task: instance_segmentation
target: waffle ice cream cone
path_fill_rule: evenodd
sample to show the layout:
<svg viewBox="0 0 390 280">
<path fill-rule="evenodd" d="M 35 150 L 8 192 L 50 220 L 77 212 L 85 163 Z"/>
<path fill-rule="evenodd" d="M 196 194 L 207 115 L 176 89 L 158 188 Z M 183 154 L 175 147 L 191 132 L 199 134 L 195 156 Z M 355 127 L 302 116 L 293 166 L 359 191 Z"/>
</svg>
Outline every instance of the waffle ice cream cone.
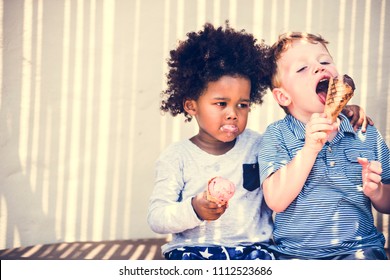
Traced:
<svg viewBox="0 0 390 280">
<path fill-rule="evenodd" d="M 336 77 L 329 80 L 328 92 L 327 93 L 324 112 L 326 113 L 328 117 L 331 117 L 332 121 L 335 122 L 338 116 L 344 107 L 352 97 L 354 93 L 355 87 L 354 83 L 351 77 L 347 75 L 342 75 L 344 76 L 340 78 Z"/>
<path fill-rule="evenodd" d="M 215 177 L 210 180 L 209 180 L 206 192 L 206 199 L 220 205 L 225 205 L 234 194 L 235 192 L 235 186 L 233 183 L 226 179 L 221 177 Z"/>
</svg>

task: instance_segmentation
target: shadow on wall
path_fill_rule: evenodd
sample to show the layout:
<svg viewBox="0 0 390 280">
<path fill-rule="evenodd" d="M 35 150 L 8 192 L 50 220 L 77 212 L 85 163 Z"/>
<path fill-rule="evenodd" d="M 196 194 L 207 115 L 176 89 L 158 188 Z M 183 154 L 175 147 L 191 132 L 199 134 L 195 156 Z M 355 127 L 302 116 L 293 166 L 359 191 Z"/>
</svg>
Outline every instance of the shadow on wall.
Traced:
<svg viewBox="0 0 390 280">
<path fill-rule="evenodd" d="M 22 54 L 15 51 L 9 51 L 6 55 L 2 55 L 2 68 L 3 72 L 2 83 L 3 85 L 0 104 L 0 137 L 1 141 L 0 156 L 1 160 L 0 175 L 1 201 L 1 234 L 7 236 L 6 244 L 10 245 L 15 244 L 28 244 L 32 242 L 42 242 L 55 239 L 55 232 L 54 225 L 50 220 L 50 214 L 44 211 L 41 193 L 42 189 L 42 185 L 37 185 L 35 190 L 30 183 L 30 178 L 26 175 L 22 166 L 19 153 L 20 125 L 21 110 L 23 110 L 21 103 L 21 93 L 23 85 L 23 65 L 24 63 Z M 9 39 L 7 37 L 12 33 L 22 34 L 23 26 L 23 22 L 15 19 L 23 19 L 23 9 L 11 9 L 13 13 L 7 12 L 9 5 L 15 5 L 21 7 L 21 1 L 4 1 L 3 22 L 10 22 L 12 25 L 8 28 L 4 27 L 3 40 L 8 45 L 4 49 L 14 50 L 15 46 L 22 46 L 21 37 Z M 33 163 L 27 161 L 26 165 L 30 167 Z M 44 223 L 38 222 L 34 217 L 40 217 L 38 221 L 45 221 Z M 9 19 L 12 15 L 13 19 Z"/>
<path fill-rule="evenodd" d="M 160 119 L 158 104 L 162 81 L 162 63 L 152 68 L 139 68 L 142 61 L 156 56 L 161 62 L 162 53 L 138 52 L 140 48 L 145 49 L 150 48 L 152 39 L 144 40 L 145 35 L 136 30 L 140 24 L 140 7 L 135 7 L 136 1 L 67 1 L 16 1 L 2 1 L 2 82 L 0 131 L 1 147 L 0 183 L 1 187 L 0 246 L 6 248 L 32 244 L 79 240 L 102 240 L 149 237 L 153 235 L 146 224 L 146 209 L 153 181 L 153 163 L 159 152 L 160 146 L 154 142 L 158 139 Z M 150 97 L 144 97 L 146 90 Z M 158 35 L 158 27 L 153 26 Z M 147 85 L 153 89 L 143 89 Z M 145 82 L 143 76 L 149 77 Z"/>
</svg>

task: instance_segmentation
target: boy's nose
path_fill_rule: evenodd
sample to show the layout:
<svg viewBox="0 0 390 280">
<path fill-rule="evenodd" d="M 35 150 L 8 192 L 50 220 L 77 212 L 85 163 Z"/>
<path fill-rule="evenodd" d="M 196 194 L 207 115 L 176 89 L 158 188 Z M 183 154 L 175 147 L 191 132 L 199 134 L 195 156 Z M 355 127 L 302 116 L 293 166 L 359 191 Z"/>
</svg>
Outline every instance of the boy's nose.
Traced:
<svg viewBox="0 0 390 280">
<path fill-rule="evenodd" d="M 315 74 L 317 74 L 317 73 L 325 71 L 325 68 L 321 65 L 322 66 L 317 66 L 314 71 Z"/>
</svg>

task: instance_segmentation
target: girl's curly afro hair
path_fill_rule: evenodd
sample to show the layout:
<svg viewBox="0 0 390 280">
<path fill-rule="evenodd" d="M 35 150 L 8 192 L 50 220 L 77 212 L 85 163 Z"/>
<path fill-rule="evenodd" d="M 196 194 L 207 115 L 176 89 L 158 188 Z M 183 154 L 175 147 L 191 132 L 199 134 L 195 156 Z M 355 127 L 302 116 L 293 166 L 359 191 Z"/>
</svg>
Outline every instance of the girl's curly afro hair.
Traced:
<svg viewBox="0 0 390 280">
<path fill-rule="evenodd" d="M 248 78 L 251 83 L 250 99 L 252 103 L 261 104 L 266 91 L 269 78 L 269 66 L 267 56 L 269 49 L 263 42 L 258 43 L 256 39 L 250 34 L 245 32 L 245 30 L 237 31 L 230 27 L 227 20 L 225 29 L 222 27 L 215 29 L 213 25 L 209 23 L 204 24 L 204 29 L 198 32 L 191 32 L 187 34 L 188 38 L 184 41 L 179 42 L 177 49 L 170 51 L 170 58 L 168 61 L 169 71 L 167 75 L 168 80 L 167 84 L 168 88 L 161 93 L 163 98 L 160 109 L 165 112 L 169 112 L 174 116 L 183 113 L 189 122 L 192 118 L 184 109 L 183 105 L 185 100 L 191 99 L 196 101 L 210 82 L 216 81 L 225 75 L 232 76 L 240 76 Z"/>
</svg>

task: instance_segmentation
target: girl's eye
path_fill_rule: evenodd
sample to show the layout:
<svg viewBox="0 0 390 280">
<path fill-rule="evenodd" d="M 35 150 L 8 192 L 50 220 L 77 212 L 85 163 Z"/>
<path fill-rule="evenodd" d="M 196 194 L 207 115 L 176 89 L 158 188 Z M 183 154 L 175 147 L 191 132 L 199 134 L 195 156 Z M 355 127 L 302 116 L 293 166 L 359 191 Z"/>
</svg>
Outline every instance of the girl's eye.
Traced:
<svg viewBox="0 0 390 280">
<path fill-rule="evenodd" d="M 226 102 L 217 102 L 216 105 L 224 107 L 222 106 L 226 106 Z"/>
<path fill-rule="evenodd" d="M 237 106 L 240 108 L 248 108 L 249 106 L 250 105 L 246 103 L 242 103 Z"/>
<path fill-rule="evenodd" d="M 325 62 L 320 62 L 320 64 L 325 65 L 329 65 L 330 63 L 331 62 L 323 61 Z"/>
<path fill-rule="evenodd" d="M 298 73 L 303 71 L 308 67 L 305 66 L 301 68 L 296 72 Z"/>
</svg>

